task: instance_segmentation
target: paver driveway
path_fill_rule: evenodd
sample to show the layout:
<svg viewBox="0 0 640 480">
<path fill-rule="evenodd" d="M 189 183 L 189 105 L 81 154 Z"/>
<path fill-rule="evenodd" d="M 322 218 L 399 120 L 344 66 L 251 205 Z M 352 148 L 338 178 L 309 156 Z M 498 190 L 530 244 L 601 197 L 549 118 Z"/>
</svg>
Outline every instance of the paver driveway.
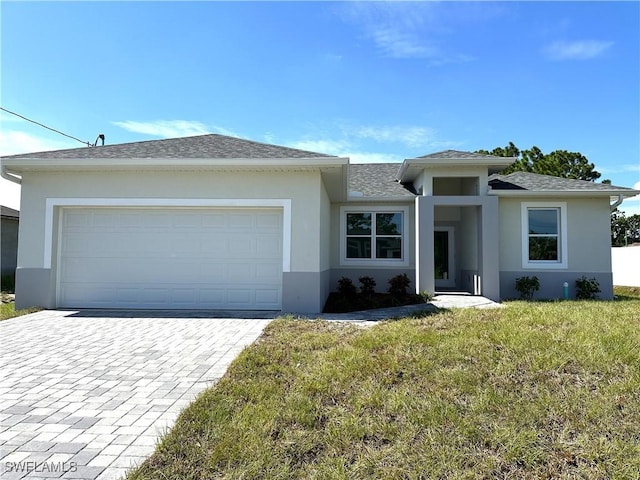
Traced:
<svg viewBox="0 0 640 480">
<path fill-rule="evenodd" d="M 142 313 L 44 311 L 0 323 L 0 476 L 7 480 L 15 478 L 60 478 L 109 479 L 118 478 L 153 452 L 157 440 L 174 422 L 179 412 L 200 392 L 222 376 L 230 363 L 241 350 L 256 339 L 270 320 L 235 318 L 193 318 L 198 316 L 176 311 L 147 317 Z"/>
</svg>

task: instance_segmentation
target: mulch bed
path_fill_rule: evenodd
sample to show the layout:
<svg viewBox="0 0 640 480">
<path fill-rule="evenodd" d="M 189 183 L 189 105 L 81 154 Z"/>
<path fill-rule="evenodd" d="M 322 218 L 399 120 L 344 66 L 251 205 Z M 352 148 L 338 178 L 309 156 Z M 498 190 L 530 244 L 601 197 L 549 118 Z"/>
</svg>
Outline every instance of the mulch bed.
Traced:
<svg viewBox="0 0 640 480">
<path fill-rule="evenodd" d="M 417 304 L 424 303 L 424 299 L 418 295 L 413 294 L 409 294 L 400 297 L 385 293 L 376 293 L 366 296 L 359 294 L 355 296 L 348 298 L 336 292 L 330 293 L 324 308 L 323 313 L 343 313 L 357 311 Z"/>
</svg>

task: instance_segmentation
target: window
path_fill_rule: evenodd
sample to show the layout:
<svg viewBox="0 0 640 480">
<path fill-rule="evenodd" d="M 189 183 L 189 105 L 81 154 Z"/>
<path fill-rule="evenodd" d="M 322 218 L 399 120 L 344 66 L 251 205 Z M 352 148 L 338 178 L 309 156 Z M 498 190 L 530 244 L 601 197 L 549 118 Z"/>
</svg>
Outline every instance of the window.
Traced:
<svg viewBox="0 0 640 480">
<path fill-rule="evenodd" d="M 566 255 L 566 204 L 562 203 L 534 202 L 523 204 L 522 210 L 523 224 L 523 268 L 566 268 L 567 264 Z"/>
<path fill-rule="evenodd" d="M 347 210 L 343 207 L 342 223 L 343 239 L 342 258 L 346 263 L 380 261 L 405 262 L 405 239 L 406 241 L 405 209 L 397 210 L 356 211 L 351 209 Z"/>
</svg>

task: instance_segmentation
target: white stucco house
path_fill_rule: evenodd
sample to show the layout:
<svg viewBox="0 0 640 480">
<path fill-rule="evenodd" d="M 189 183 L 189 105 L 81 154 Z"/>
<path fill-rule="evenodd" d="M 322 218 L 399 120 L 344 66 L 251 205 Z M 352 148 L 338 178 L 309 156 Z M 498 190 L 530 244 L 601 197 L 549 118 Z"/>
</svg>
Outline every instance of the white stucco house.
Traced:
<svg viewBox="0 0 640 480">
<path fill-rule="evenodd" d="M 409 275 L 417 291 L 460 290 L 497 300 L 516 297 L 515 278 L 536 275 L 542 286 L 536 297 L 560 298 L 565 280 L 571 287 L 582 274 L 599 280 L 603 298 L 612 298 L 610 215 L 611 206 L 639 192 L 632 189 L 525 173 L 498 175 L 512 159 L 450 150 L 387 164 L 349 164 L 349 159 L 218 135 L 190 137 L 9 156 L 1 158 L 2 176 L 22 184 L 21 212 L 16 287 L 16 307 L 87 308 L 258 309 L 291 312 L 320 312 L 328 295 L 341 277 L 373 276 L 380 290 L 386 290 L 388 279 L 402 272 Z"/>
</svg>

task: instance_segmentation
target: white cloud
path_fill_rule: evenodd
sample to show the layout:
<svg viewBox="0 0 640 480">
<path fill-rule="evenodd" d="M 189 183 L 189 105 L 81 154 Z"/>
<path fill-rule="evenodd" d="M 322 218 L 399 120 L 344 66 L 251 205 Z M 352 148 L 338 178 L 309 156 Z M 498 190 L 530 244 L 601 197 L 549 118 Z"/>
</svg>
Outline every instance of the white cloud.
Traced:
<svg viewBox="0 0 640 480">
<path fill-rule="evenodd" d="M 427 127 L 411 126 L 359 126 L 347 131 L 356 137 L 374 140 L 378 142 L 400 143 L 412 147 L 425 147 L 435 142 L 435 130 Z"/>
<path fill-rule="evenodd" d="M 5 129 L 0 131 L 0 156 L 65 149 L 78 147 L 81 144 L 68 140 L 53 140 L 43 137 L 39 137 L 22 131 Z M 0 204 L 18 210 L 20 209 L 20 187 L 19 185 L 4 179 L 0 179 Z M 7 118 L 2 118 L 2 123 L 6 122 Z"/>
<path fill-rule="evenodd" d="M 343 21 L 354 25 L 361 30 L 363 36 L 371 41 L 382 56 L 403 59 L 424 59 L 430 66 L 471 61 L 473 57 L 467 54 L 451 51 L 447 39 L 455 35 L 460 29 L 467 28 L 469 24 L 473 26 L 503 14 L 504 8 L 486 4 L 479 5 L 465 4 L 463 8 L 453 2 L 343 2 L 336 10 Z"/>
<path fill-rule="evenodd" d="M 287 143 L 289 147 L 344 157 L 349 157 L 352 163 L 373 163 L 401 161 L 416 154 L 428 153 L 431 149 L 451 148 L 460 145 L 456 142 L 439 140 L 435 129 L 423 126 L 399 125 L 355 125 L 345 121 L 339 121 L 335 123 L 339 131 L 333 136 L 329 133 L 322 133 L 318 135 L 322 138 L 308 138 Z"/>
<path fill-rule="evenodd" d="M 198 121 L 180 120 L 160 120 L 144 122 L 126 120 L 128 121 L 113 121 L 112 124 L 135 133 L 140 133 L 163 138 L 173 138 L 217 133 L 230 136 L 238 137 L 240 136 L 231 131 L 221 127 L 207 125 Z"/>
<path fill-rule="evenodd" d="M 554 42 L 543 49 L 544 56 L 552 60 L 586 60 L 598 57 L 613 45 L 615 42 L 607 41 L 584 40 L 582 41 L 572 41 L 574 42 L 562 41 Z"/>
<path fill-rule="evenodd" d="M 14 130 L 0 131 L 0 155 L 4 156 L 25 153 L 38 152 L 65 149 L 81 147 L 80 143 L 70 140 L 52 140 L 45 137 L 36 136 L 22 131 Z"/>
<path fill-rule="evenodd" d="M 617 165 L 613 167 L 609 167 L 605 166 L 598 170 L 603 174 L 607 174 L 625 172 L 640 172 L 640 163 L 636 164 L 627 164 Z"/>
<path fill-rule="evenodd" d="M 365 152 L 360 150 L 349 142 L 345 140 L 303 140 L 288 144 L 287 146 L 294 148 L 332 155 L 340 157 L 348 157 L 351 163 L 379 163 L 394 162 L 402 160 L 398 155 L 394 155 L 378 152 Z"/>
<path fill-rule="evenodd" d="M 286 144 L 289 147 L 313 152 L 339 156 L 344 156 L 344 152 L 348 150 L 349 146 L 348 142 L 341 140 L 302 140 Z"/>
<path fill-rule="evenodd" d="M 636 214 L 640 214 L 640 194 L 630 198 L 625 199 L 619 208 L 619 210 L 623 211 L 627 216 L 635 215 Z M 634 184 L 632 188 L 635 190 L 640 190 L 640 180 Z"/>
<path fill-rule="evenodd" d="M 351 163 L 357 164 L 360 163 L 381 163 L 400 162 L 405 159 L 401 157 L 401 156 L 375 152 L 366 152 L 352 151 L 348 151 L 342 156 L 349 157 Z"/>
<path fill-rule="evenodd" d="M 408 32 L 399 31 L 391 27 L 386 26 L 378 28 L 372 28 L 370 34 L 379 49 L 387 56 L 395 58 L 424 58 L 437 57 L 438 51 L 434 47 L 420 42 L 416 36 Z"/>
</svg>

